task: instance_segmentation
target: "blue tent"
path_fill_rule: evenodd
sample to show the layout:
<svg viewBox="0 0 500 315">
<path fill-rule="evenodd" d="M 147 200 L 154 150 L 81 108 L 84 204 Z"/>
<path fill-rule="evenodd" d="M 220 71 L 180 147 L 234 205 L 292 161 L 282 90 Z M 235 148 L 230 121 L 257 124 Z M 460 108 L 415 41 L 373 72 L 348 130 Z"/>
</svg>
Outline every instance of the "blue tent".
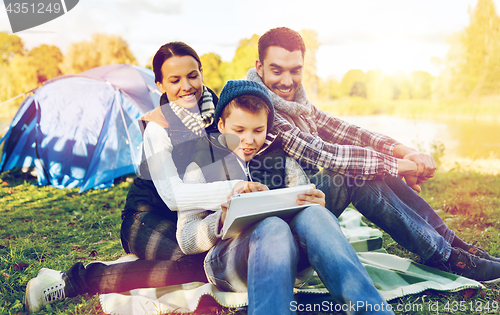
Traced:
<svg viewBox="0 0 500 315">
<path fill-rule="evenodd" d="M 158 105 L 160 93 L 155 84 L 153 72 L 148 69 L 123 64 L 97 67 L 79 74 L 62 76 L 47 81 L 22 103 L 12 122 L 8 131 L 0 141 L 3 149 L 0 165 L 0 172 L 17 167 L 36 167 L 39 185 L 51 185 L 58 188 L 69 188 L 80 187 L 80 192 L 92 188 L 105 188 L 111 186 L 115 178 L 127 174 L 133 173 L 140 157 L 141 134 L 137 122 L 138 118 Z"/>
</svg>

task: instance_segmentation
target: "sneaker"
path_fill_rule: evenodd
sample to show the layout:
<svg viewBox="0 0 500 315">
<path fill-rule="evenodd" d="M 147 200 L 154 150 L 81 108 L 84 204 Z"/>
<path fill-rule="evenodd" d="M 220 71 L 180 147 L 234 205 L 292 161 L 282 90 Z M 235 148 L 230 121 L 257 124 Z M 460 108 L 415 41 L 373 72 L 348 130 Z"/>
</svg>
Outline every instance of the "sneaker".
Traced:
<svg viewBox="0 0 500 315">
<path fill-rule="evenodd" d="M 452 253 L 448 261 L 441 264 L 436 268 L 449 272 L 471 279 L 487 283 L 493 283 L 500 282 L 500 263 L 480 258 L 471 254 L 460 248 L 452 248 Z"/>
<path fill-rule="evenodd" d="M 37 277 L 30 280 L 27 285 L 25 297 L 25 303 L 28 312 L 34 312 L 40 310 L 42 306 L 56 302 L 61 301 L 65 298 L 65 293 L 64 291 L 65 283 L 62 277 L 62 272 L 45 268 L 42 268 L 38 273 Z"/>
<path fill-rule="evenodd" d="M 495 258 L 497 257 L 492 256 L 483 249 L 475 245 L 478 241 L 477 240 L 470 244 L 468 249 L 467 251 L 472 254 L 483 259 L 494 261 L 500 263 L 500 258 Z"/>
</svg>

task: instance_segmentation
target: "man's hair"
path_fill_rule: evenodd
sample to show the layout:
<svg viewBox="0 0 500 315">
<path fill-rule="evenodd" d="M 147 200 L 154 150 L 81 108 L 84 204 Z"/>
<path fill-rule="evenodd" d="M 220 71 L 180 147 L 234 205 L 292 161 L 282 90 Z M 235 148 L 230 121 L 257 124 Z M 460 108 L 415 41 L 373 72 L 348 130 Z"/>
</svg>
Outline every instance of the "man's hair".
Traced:
<svg viewBox="0 0 500 315">
<path fill-rule="evenodd" d="M 306 47 L 302 38 L 300 34 L 293 30 L 286 27 L 279 27 L 270 30 L 260 37 L 258 44 L 258 49 L 259 59 L 262 64 L 267 54 L 267 48 L 272 46 L 276 46 L 281 47 L 291 52 L 298 50 L 302 51 L 302 58 L 305 55 Z"/>
<path fill-rule="evenodd" d="M 225 124 L 226 118 L 230 115 L 233 108 L 239 108 L 253 114 L 259 114 L 263 109 L 268 117 L 269 117 L 270 110 L 268 106 L 264 100 L 257 96 L 253 95 L 241 95 L 231 100 L 223 110 L 220 117 Z"/>
<path fill-rule="evenodd" d="M 197 62 L 201 72 L 202 67 L 200 59 L 198 55 L 194 49 L 188 45 L 183 42 L 177 41 L 179 42 L 170 42 L 160 47 L 156 53 L 152 61 L 153 71 L 155 75 L 155 82 L 163 82 L 163 74 L 161 69 L 165 61 L 170 58 L 176 56 L 181 57 L 186 56 L 190 56 L 194 58 Z"/>
</svg>

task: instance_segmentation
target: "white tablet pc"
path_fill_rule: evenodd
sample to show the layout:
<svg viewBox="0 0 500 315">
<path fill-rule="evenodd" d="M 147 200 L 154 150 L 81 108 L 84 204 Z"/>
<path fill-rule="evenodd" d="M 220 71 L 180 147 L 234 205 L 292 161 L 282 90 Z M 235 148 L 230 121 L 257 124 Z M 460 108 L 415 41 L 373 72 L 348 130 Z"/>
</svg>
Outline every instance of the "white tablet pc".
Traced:
<svg viewBox="0 0 500 315">
<path fill-rule="evenodd" d="M 299 211 L 310 205 L 299 206 L 296 202 L 298 194 L 304 194 L 307 190 L 312 189 L 313 185 L 302 185 L 300 186 L 264 191 L 240 194 L 234 195 L 230 198 L 229 205 L 224 223 L 222 229 L 222 240 L 236 236 L 246 227 L 251 224 L 261 220 L 269 216 L 278 216 L 285 219 L 293 217 Z"/>
</svg>

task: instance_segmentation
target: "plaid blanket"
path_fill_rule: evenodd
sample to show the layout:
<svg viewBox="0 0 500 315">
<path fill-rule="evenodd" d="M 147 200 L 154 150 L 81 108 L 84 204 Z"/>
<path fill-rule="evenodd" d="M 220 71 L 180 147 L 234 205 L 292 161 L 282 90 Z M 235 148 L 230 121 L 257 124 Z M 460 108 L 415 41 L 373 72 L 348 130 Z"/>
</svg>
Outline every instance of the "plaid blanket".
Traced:
<svg viewBox="0 0 500 315">
<path fill-rule="evenodd" d="M 410 260 L 387 254 L 381 247 L 382 243 L 382 232 L 376 229 L 371 228 L 362 222 L 360 213 L 353 209 L 346 209 L 339 219 L 344 234 L 357 252 L 358 256 L 368 272 L 376 287 L 384 298 L 388 301 L 407 295 L 419 293 L 429 289 L 449 292 L 472 288 L 483 288 L 482 284 L 478 282 L 416 263 Z M 103 294 L 99 296 L 102 309 L 107 314 L 134 315 L 157 314 L 163 314 L 171 312 L 182 313 L 189 313 L 194 312 L 203 296 L 208 295 L 212 297 L 221 305 L 228 307 L 238 307 L 247 306 L 247 293 L 220 292 L 213 284 L 194 282 L 181 285 L 158 288 L 137 289 L 122 293 Z M 316 274 L 305 285 L 295 289 L 296 296 L 313 296 L 320 299 L 329 300 L 329 294 Z M 128 255 L 108 264 L 138 259 L 133 255 Z"/>
</svg>

